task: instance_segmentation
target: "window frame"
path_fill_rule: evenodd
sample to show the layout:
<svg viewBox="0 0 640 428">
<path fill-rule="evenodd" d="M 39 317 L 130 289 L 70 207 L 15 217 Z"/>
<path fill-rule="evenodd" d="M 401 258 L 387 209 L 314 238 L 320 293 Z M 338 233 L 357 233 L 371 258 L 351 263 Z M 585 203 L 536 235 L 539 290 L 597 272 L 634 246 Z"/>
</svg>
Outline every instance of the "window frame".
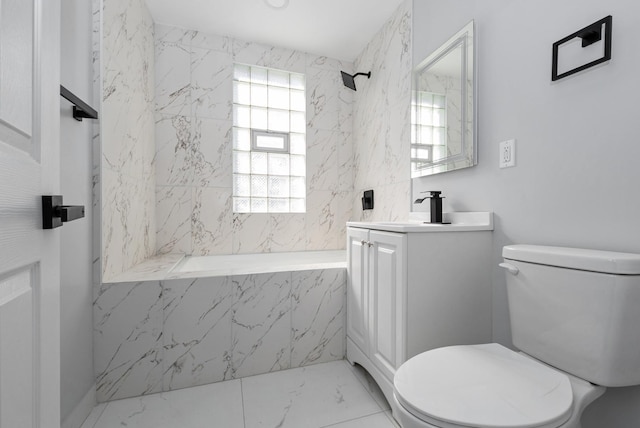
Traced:
<svg viewBox="0 0 640 428">
<path fill-rule="evenodd" d="M 251 145 L 250 152 L 254 151 L 270 153 L 283 153 L 290 154 L 290 146 L 289 142 L 290 136 L 290 132 L 282 132 L 257 129 L 250 128 L 251 134 Z M 283 148 L 261 147 L 257 145 L 257 139 L 261 136 L 273 137 L 275 136 L 282 137 L 283 141 Z"/>
</svg>

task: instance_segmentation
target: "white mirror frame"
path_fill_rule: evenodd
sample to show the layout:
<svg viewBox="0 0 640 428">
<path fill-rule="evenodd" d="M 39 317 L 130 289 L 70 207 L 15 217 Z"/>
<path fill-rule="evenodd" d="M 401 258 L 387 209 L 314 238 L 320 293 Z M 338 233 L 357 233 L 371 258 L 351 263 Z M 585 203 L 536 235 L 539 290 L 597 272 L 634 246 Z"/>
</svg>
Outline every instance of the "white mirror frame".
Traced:
<svg viewBox="0 0 640 428">
<path fill-rule="evenodd" d="M 462 48 L 461 62 L 460 67 L 461 81 L 467 84 L 461 84 L 460 92 L 461 96 L 460 102 L 461 110 L 461 152 L 443 157 L 432 161 L 416 160 L 411 154 L 411 178 L 420 177 L 475 166 L 477 161 L 477 77 L 475 55 L 475 41 L 474 20 L 469 23 L 413 69 L 412 84 L 412 148 L 417 147 L 416 140 L 418 134 L 417 111 L 417 99 L 420 89 L 419 80 L 423 73 L 433 67 L 451 52 L 460 47 Z M 451 131 L 447 125 L 447 134 Z"/>
</svg>

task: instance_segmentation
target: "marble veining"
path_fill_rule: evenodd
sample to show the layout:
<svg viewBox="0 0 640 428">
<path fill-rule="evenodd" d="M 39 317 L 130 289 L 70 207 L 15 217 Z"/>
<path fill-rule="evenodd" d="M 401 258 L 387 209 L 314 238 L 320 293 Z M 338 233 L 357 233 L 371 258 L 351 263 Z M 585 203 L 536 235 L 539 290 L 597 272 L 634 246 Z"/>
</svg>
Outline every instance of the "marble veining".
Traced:
<svg viewBox="0 0 640 428">
<path fill-rule="evenodd" d="M 234 254 L 243 253 L 260 253 L 271 252 L 271 242 L 273 238 L 270 225 L 271 219 L 269 215 L 258 215 L 234 213 L 232 226 L 233 240 L 233 247 L 232 251 Z"/>
<path fill-rule="evenodd" d="M 318 270 L 292 273 L 292 324 L 296 327 L 292 329 L 291 362 L 293 367 L 304 366 L 311 364 L 339 359 L 345 353 L 345 319 L 346 315 L 344 302 L 346 279 L 344 270 L 335 269 L 333 270 Z"/>
<path fill-rule="evenodd" d="M 171 280 L 163 284 L 164 294 L 164 322 L 163 333 L 164 359 L 163 390 L 169 390 L 215 382 L 232 378 L 231 367 L 231 346 L 230 335 L 233 303 L 232 284 L 231 277 L 215 277 L 186 280 Z"/>
<path fill-rule="evenodd" d="M 340 268 L 195 278 L 169 279 L 134 282 L 106 283 L 94 288 L 94 365 L 96 373 L 97 397 L 100 402 L 244 377 L 344 358 L 346 285 L 345 268 Z M 156 267 L 166 266 L 176 261 L 174 257 L 166 256 L 158 261 Z M 153 271 L 153 266 L 149 265 L 139 271 Z"/>
<path fill-rule="evenodd" d="M 106 2 L 97 2 L 94 7 L 94 37 L 103 43 L 94 43 L 94 69 L 99 77 L 95 82 L 96 90 L 99 94 L 101 119 L 99 123 L 100 128 L 96 133 L 97 152 L 103 155 L 94 160 L 100 178 L 94 181 L 102 186 L 98 196 L 100 207 L 102 228 L 101 239 L 102 243 L 101 274 L 107 279 L 123 272 L 154 254 L 156 249 L 155 220 L 155 127 L 154 120 L 155 100 L 155 83 L 154 24 L 143 0 L 115 0 Z"/>
<path fill-rule="evenodd" d="M 303 52 L 251 42 L 234 39 L 232 43 L 233 49 L 234 60 L 239 63 L 255 65 L 286 70 L 293 72 L 304 73 L 306 68 L 307 58 L 307 54 Z"/>
<path fill-rule="evenodd" d="M 311 190 L 327 190 L 336 191 L 339 185 L 338 166 L 339 133 L 335 131 L 331 131 L 319 129 L 308 134 L 307 139 L 307 160 L 308 170 L 307 181 L 308 183 L 307 188 Z"/>
<path fill-rule="evenodd" d="M 318 129 L 329 130 L 334 129 L 338 126 L 339 96 L 339 90 L 341 90 L 341 78 L 338 70 L 314 69 L 308 69 L 307 78 L 312 85 L 307 84 L 307 126 L 312 129 Z"/>
<path fill-rule="evenodd" d="M 229 83 L 233 77 L 233 58 L 230 53 L 213 50 L 191 47 L 191 85 L 192 111 L 195 117 L 232 120 L 232 114 L 233 88 Z"/>
<path fill-rule="evenodd" d="M 340 226 L 338 223 L 339 214 L 338 199 L 338 192 L 329 190 L 309 190 L 307 202 L 309 213 L 314 213 L 307 216 L 307 228 L 306 232 L 307 240 L 306 246 L 308 250 L 326 250 L 339 247 L 340 243 L 336 240 L 344 241 L 344 236 L 339 234 Z"/>
<path fill-rule="evenodd" d="M 185 186 L 167 186 L 165 187 L 157 187 L 157 192 L 156 196 L 157 204 L 156 210 L 157 220 L 157 235 L 158 254 L 177 253 L 191 253 L 191 222 L 192 188 Z"/>
<path fill-rule="evenodd" d="M 357 366 L 351 366 L 345 361 L 334 361 L 317 365 L 183 389 L 99 404 L 88 417 L 81 428 L 111 428 L 117 426 L 145 428 L 197 428 L 202 427 L 225 428 L 293 427 L 321 428 L 398 428 L 391 415 L 390 409 L 380 391 L 370 377 Z"/>
<path fill-rule="evenodd" d="M 224 383 L 212 384 L 180 390 L 100 404 L 83 424 L 82 428 L 102 428 L 125 427 L 148 428 L 195 428 L 209 426 L 215 426 L 227 428 L 244 428 L 241 385 L 240 380 L 235 380 Z"/>
<path fill-rule="evenodd" d="M 191 89 L 190 85 L 191 71 L 191 51 L 189 47 L 176 43 L 156 43 L 156 50 L 155 76 L 156 86 L 155 92 L 156 106 L 156 111 L 166 114 L 173 114 L 190 116 L 191 112 Z"/>
<path fill-rule="evenodd" d="M 367 46 L 355 62 L 355 70 L 372 70 L 372 78 L 358 86 L 358 91 L 354 94 L 353 111 L 353 169 L 355 194 L 359 195 L 365 190 L 374 188 L 376 205 L 375 210 L 363 212 L 359 199 L 353 198 L 352 219 L 369 220 L 390 220 L 406 218 L 410 207 L 410 169 L 409 158 L 411 69 L 412 65 L 410 45 L 411 35 L 411 1 L 402 4 L 391 18 Z"/>
<path fill-rule="evenodd" d="M 232 342 L 232 367 L 234 377 L 240 377 L 290 368 L 291 294 L 291 273 L 274 273 L 272 274 L 238 276 L 233 278 L 233 283 L 236 305 L 233 311 L 231 332 Z"/>
<path fill-rule="evenodd" d="M 345 242 L 339 227 L 333 227 L 335 219 L 352 210 L 353 182 L 352 108 L 353 97 L 340 81 L 339 69 L 352 70 L 352 64 L 321 56 L 157 24 L 155 28 L 156 38 L 156 141 L 155 168 L 157 183 L 157 249 L 158 253 L 189 252 L 194 255 L 270 252 L 344 248 Z M 232 212 L 232 105 L 233 97 L 232 77 L 233 63 L 244 63 L 304 73 L 306 77 L 307 105 L 307 211 L 302 214 L 237 214 Z M 192 187 L 191 199 L 189 203 L 174 190 L 160 189 L 169 186 Z M 321 190 L 322 201 L 311 202 L 311 193 Z M 330 225 L 318 233 L 314 228 L 319 224 Z M 171 203 L 166 196 L 172 194 Z"/>
<path fill-rule="evenodd" d="M 155 165 L 156 167 L 156 184 L 161 186 L 172 185 L 191 185 L 193 181 L 193 171 L 190 166 L 192 159 L 191 141 L 192 133 L 191 118 L 186 116 L 178 116 L 156 115 L 155 127 L 156 139 Z"/>
<path fill-rule="evenodd" d="M 126 272 L 113 277 L 112 279 L 112 283 L 126 282 L 138 282 L 156 280 L 166 279 L 169 272 L 184 258 L 184 254 L 166 254 L 164 255 L 159 255 L 146 260 L 130 269 Z"/>
<path fill-rule="evenodd" d="M 376 35 L 353 64 L 326 57 L 201 32 L 154 24 L 142 0 L 116 0 L 103 3 L 102 49 L 94 54 L 102 72 L 103 102 L 101 178 L 102 232 L 103 251 L 102 273 L 107 281 L 156 253 L 186 252 L 198 255 L 344 248 L 344 220 L 403 219 L 408 211 L 409 166 L 408 162 L 411 72 L 410 38 L 411 8 L 407 0 Z M 232 214 L 231 150 L 232 132 L 231 104 L 232 100 L 231 66 L 235 62 L 285 69 L 306 74 L 308 143 L 307 188 L 307 213 L 292 216 L 289 229 L 287 217 Z M 372 78 L 363 82 L 355 93 L 343 87 L 338 72 L 362 69 L 372 70 Z M 362 212 L 358 196 L 367 188 L 374 188 L 378 195 L 393 195 L 390 199 L 377 197 L 375 212 Z"/>
<path fill-rule="evenodd" d="M 120 283 L 115 286 L 105 284 L 95 288 L 94 297 L 94 368 L 96 375 L 97 397 L 100 402 L 124 397 L 142 395 L 162 391 L 162 324 L 163 302 L 162 289 L 159 282 Z"/>
<path fill-rule="evenodd" d="M 305 238 L 306 234 L 305 225 L 306 227 L 306 215 L 302 214 L 272 214 L 270 217 L 270 227 L 273 232 L 270 247 L 272 252 L 299 251 L 305 250 L 306 246 Z"/>
<path fill-rule="evenodd" d="M 193 210 L 191 215 L 192 253 L 201 255 L 224 254 L 231 254 L 233 246 L 233 231 L 226 226 L 232 222 L 232 192 L 227 188 L 213 188 L 205 187 L 193 189 Z"/>
<path fill-rule="evenodd" d="M 371 397 L 358 381 L 353 382 L 353 376 L 347 362 L 326 363 L 288 371 L 243 379 L 243 386 L 245 410 L 245 425 L 250 428 L 263 426 L 278 427 L 304 427 L 309 426 L 320 427 L 380 412 L 381 408 Z"/>
<path fill-rule="evenodd" d="M 193 184 L 199 188 L 205 187 L 230 188 L 232 184 L 231 180 L 232 168 L 230 161 L 232 154 L 232 130 L 231 123 L 227 120 L 221 120 L 196 117 L 193 123 L 191 146 L 191 163 L 194 175 Z"/>
</svg>

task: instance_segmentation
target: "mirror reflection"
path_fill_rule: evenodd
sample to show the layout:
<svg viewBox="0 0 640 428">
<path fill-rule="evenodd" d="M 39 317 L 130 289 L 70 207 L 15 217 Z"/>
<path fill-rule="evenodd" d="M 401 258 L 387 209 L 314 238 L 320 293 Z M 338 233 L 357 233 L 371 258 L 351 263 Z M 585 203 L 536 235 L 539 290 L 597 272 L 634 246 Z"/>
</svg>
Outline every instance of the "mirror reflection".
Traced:
<svg viewBox="0 0 640 428">
<path fill-rule="evenodd" d="M 414 69 L 412 92 L 412 113 L 411 174 L 412 178 L 444 172 L 472 166 L 476 164 L 475 100 L 474 51 L 474 29 L 473 20 Z"/>
</svg>

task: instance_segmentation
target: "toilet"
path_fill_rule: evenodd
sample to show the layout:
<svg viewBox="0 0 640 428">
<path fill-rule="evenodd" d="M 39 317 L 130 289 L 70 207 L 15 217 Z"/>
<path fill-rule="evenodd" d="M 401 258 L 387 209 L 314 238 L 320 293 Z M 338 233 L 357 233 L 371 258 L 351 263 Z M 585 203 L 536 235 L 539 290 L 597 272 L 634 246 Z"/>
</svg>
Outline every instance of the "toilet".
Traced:
<svg viewBox="0 0 640 428">
<path fill-rule="evenodd" d="M 394 378 L 393 414 L 403 428 L 499 428 L 580 428 L 580 418 L 585 408 L 604 393 L 607 387 L 640 385 L 640 336 L 637 332 L 640 321 L 640 261 L 640 255 L 570 248 L 526 245 L 510 245 L 503 248 L 504 263 L 499 264 L 505 269 L 513 344 L 520 352 L 514 351 L 496 343 L 453 346 L 435 349 L 414 356 L 399 367 Z"/>
</svg>

